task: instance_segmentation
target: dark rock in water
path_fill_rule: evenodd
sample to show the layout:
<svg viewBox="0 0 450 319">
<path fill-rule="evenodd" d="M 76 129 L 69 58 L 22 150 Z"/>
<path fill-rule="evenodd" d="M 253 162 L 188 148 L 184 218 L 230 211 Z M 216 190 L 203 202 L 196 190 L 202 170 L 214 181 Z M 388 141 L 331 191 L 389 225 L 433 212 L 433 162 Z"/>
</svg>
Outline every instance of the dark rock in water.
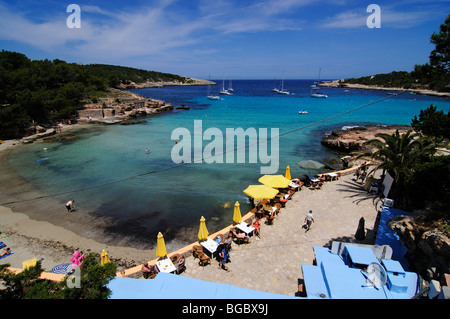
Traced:
<svg viewBox="0 0 450 319">
<path fill-rule="evenodd" d="M 78 137 L 74 135 L 58 135 L 56 136 L 48 137 L 43 139 L 43 141 L 47 143 L 58 142 L 66 140 L 69 140 L 78 139 Z"/>
<path fill-rule="evenodd" d="M 174 108 L 177 109 L 181 109 L 188 110 L 191 108 L 188 106 L 182 105 Z"/>
<path fill-rule="evenodd" d="M 131 125 L 140 124 L 147 123 L 147 121 L 145 120 L 141 120 L 137 121 L 133 120 L 125 120 L 120 123 L 120 125 Z"/>
<path fill-rule="evenodd" d="M 231 207 L 231 203 L 229 202 L 225 202 L 222 206 L 222 208 L 230 208 Z"/>
</svg>

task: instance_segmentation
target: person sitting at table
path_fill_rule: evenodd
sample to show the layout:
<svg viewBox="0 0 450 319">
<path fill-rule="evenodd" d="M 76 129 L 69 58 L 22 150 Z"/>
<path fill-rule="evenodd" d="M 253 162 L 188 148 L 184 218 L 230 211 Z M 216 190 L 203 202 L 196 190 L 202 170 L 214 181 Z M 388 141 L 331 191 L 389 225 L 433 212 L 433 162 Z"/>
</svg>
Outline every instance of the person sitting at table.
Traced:
<svg viewBox="0 0 450 319">
<path fill-rule="evenodd" d="M 305 175 L 303 175 L 305 176 L 301 179 L 305 186 L 308 187 L 311 185 L 311 180 L 309 176 Z"/>
<path fill-rule="evenodd" d="M 149 266 L 148 262 L 145 262 L 142 266 L 142 270 L 144 278 L 147 279 L 152 275 L 155 274 L 155 275 L 160 272 L 159 271 L 155 265 L 151 267 Z"/>
<path fill-rule="evenodd" d="M 259 237 L 255 239 L 258 240 L 259 240 L 260 236 L 260 225 L 259 218 L 255 218 L 255 219 L 252 226 L 255 228 L 255 235 Z"/>
<path fill-rule="evenodd" d="M 233 237 L 233 236 L 232 232 L 229 232 L 228 235 L 227 239 L 224 242 L 224 246 L 225 246 L 227 250 L 231 250 L 232 246 L 231 245 Z"/>
<path fill-rule="evenodd" d="M 258 205 L 256 213 L 255 211 L 255 216 L 259 217 L 257 218 L 262 218 L 264 216 L 265 212 L 264 207 L 263 209 L 263 205 L 260 204 L 261 205 Z"/>
<path fill-rule="evenodd" d="M 231 232 L 236 239 L 238 239 L 239 242 L 243 242 L 250 243 L 250 237 L 243 233 L 238 233 L 236 232 L 236 228 L 232 228 L 231 231 Z"/>
<path fill-rule="evenodd" d="M 301 185 L 302 187 L 304 183 L 300 180 L 300 179 L 296 178 L 292 180 L 295 184 L 301 187 Z"/>
<path fill-rule="evenodd" d="M 326 181 L 326 176 L 323 174 L 318 177 L 319 181 L 323 181 L 322 182 Z"/>
<path fill-rule="evenodd" d="M 267 223 L 268 225 L 272 225 L 275 218 L 275 214 L 271 211 L 267 217 L 266 215 Z"/>
<path fill-rule="evenodd" d="M 175 268 L 177 268 L 175 272 L 177 273 L 175 274 L 179 274 L 186 269 L 185 263 L 185 259 L 183 255 L 181 255 L 177 262 L 175 266 L 177 267 Z"/>
<path fill-rule="evenodd" d="M 289 189 L 287 192 L 287 194 L 283 197 L 288 200 L 292 199 L 293 194 L 294 196 L 295 191 L 293 189 Z"/>
</svg>

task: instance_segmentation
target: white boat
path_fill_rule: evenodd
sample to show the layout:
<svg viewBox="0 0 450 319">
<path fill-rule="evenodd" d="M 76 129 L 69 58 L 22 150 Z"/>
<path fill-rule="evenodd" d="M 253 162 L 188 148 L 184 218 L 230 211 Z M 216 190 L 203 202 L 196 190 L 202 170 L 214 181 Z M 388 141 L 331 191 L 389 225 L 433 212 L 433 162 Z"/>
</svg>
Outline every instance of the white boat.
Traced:
<svg viewBox="0 0 450 319">
<path fill-rule="evenodd" d="M 311 93 L 310 95 L 311 97 L 320 98 L 328 98 L 328 95 L 321 93 Z"/>
<path fill-rule="evenodd" d="M 275 82 L 275 77 L 274 80 L 272 92 L 278 93 L 279 91 L 277 87 L 276 89 Z"/>
<path fill-rule="evenodd" d="M 284 89 L 284 72 L 283 74 L 283 79 L 281 85 L 281 89 L 276 92 L 279 94 L 289 95 L 289 92 L 285 90 Z"/>
<path fill-rule="evenodd" d="M 318 84 L 319 86 L 320 81 L 320 77 L 321 69 L 319 69 L 319 77 L 317 82 L 316 82 L 312 85 L 311 86 L 310 96 L 316 98 L 328 98 L 328 95 L 325 94 L 318 91 L 319 89 Z"/>
<path fill-rule="evenodd" d="M 232 80 L 229 80 L 229 87 L 227 91 L 229 92 L 233 92 L 234 90 L 232 87 Z"/>
<path fill-rule="evenodd" d="M 308 114 L 308 112 L 304 110 L 302 110 L 298 112 L 300 113 L 298 114 Z"/>
<path fill-rule="evenodd" d="M 232 95 L 232 93 L 231 93 L 227 90 L 225 90 L 224 83 L 224 79 L 223 77 L 222 86 L 222 90 L 220 92 L 221 95 Z"/>
<path fill-rule="evenodd" d="M 212 94 L 211 93 L 211 85 L 208 85 L 208 91 L 207 98 L 210 100 L 220 100 L 220 97 L 216 95 Z"/>
</svg>

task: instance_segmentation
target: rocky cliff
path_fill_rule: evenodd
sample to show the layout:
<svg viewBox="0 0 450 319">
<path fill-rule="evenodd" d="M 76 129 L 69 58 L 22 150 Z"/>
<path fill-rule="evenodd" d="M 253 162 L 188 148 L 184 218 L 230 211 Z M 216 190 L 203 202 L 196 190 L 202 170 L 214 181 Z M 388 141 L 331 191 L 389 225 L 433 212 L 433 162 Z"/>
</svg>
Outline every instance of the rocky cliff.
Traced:
<svg viewBox="0 0 450 319">
<path fill-rule="evenodd" d="M 357 151 L 369 151 L 363 144 L 369 140 L 377 138 L 375 134 L 381 133 L 390 134 L 394 134 L 398 128 L 400 134 L 406 133 L 412 127 L 405 125 L 393 125 L 385 126 L 369 125 L 367 126 L 360 126 L 347 129 L 337 130 L 323 137 L 321 143 L 326 146 L 335 149 L 346 152 Z"/>
<path fill-rule="evenodd" d="M 411 215 L 404 215 L 395 217 L 387 222 L 388 227 L 396 232 L 405 246 L 412 255 L 412 262 L 415 269 L 428 281 L 432 279 L 438 280 L 446 273 L 450 273 L 450 249 L 449 226 L 444 219 L 429 221 L 426 213 L 419 213 Z"/>
</svg>

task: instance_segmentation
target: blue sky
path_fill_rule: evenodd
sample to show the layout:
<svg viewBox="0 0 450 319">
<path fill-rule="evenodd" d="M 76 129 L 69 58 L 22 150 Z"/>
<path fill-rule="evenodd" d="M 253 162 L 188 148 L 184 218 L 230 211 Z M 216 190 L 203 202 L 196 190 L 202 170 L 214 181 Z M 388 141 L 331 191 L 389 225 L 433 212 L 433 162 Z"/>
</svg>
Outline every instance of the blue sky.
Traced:
<svg viewBox="0 0 450 319">
<path fill-rule="evenodd" d="M 198 78 L 209 78 L 220 79 L 224 76 L 233 79 L 268 79 L 281 78 L 284 72 L 286 79 L 314 79 L 321 67 L 323 80 L 363 76 L 394 71 L 412 71 L 415 64 L 425 64 L 433 47 L 430 41 L 431 34 L 437 30 L 450 12 L 450 0 L 369 1 L 357 0 L 278 0 L 274 1 L 256 0 L 205 0 L 67 1 L 54 0 L 32 1 L 10 1 L 0 0 L 0 48 L 23 53 L 32 59 L 61 59 L 68 62 L 99 63 L 127 66 L 172 73 Z M 66 11 L 68 5 L 74 3 L 81 7 L 81 28 L 68 28 L 66 22 L 69 15 Z M 370 14 L 366 10 L 369 4 L 377 4 L 381 9 L 381 28 L 368 28 L 366 21 Z"/>
</svg>

